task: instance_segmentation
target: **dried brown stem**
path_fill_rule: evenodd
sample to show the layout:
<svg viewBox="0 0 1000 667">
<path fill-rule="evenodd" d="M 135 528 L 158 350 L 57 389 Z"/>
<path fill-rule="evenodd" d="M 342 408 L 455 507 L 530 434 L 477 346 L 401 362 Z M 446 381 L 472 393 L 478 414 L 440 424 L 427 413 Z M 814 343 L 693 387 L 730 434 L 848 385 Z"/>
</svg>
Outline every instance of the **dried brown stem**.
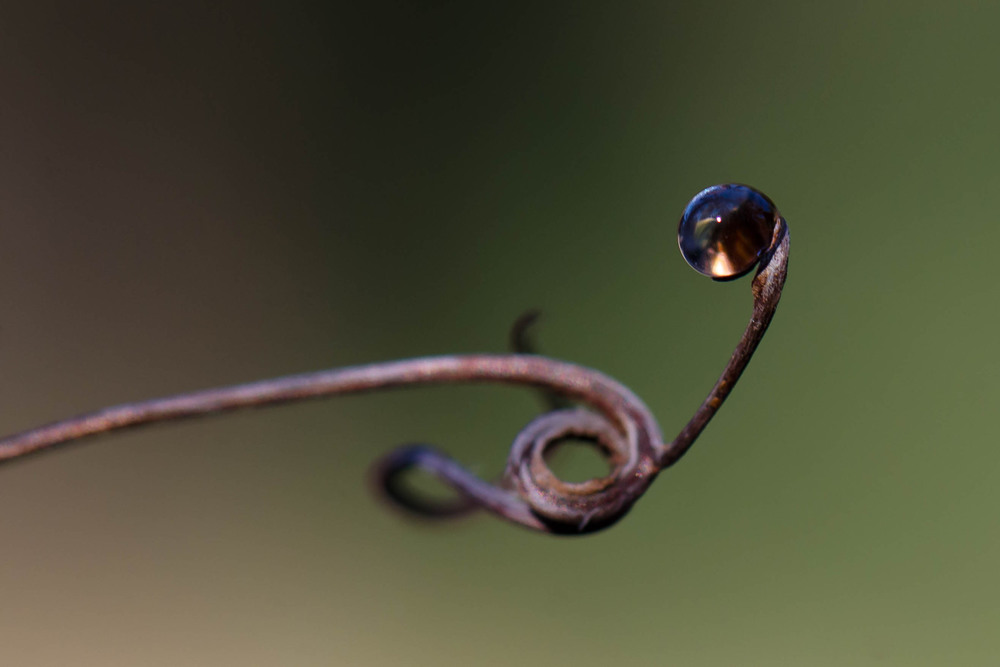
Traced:
<svg viewBox="0 0 1000 667">
<path fill-rule="evenodd" d="M 525 427 L 514 441 L 501 482 L 495 486 L 479 479 L 448 457 L 424 446 L 403 447 L 385 457 L 377 467 L 377 477 L 388 496 L 409 509 L 428 516 L 448 516 L 482 507 L 521 525 L 543 531 L 580 534 L 609 525 L 623 516 L 662 469 L 676 462 L 693 443 L 731 391 L 764 334 L 777 306 L 786 274 L 789 238 L 783 219 L 775 229 L 773 241 L 753 280 L 754 307 L 752 318 L 717 384 L 673 442 L 664 443 L 657 423 L 647 407 L 628 388 L 597 371 L 550 358 L 521 354 L 429 357 L 315 372 L 121 405 L 46 425 L 0 440 L 0 461 L 10 460 L 92 436 L 124 428 L 312 398 L 426 384 L 488 382 L 526 385 L 579 402 L 591 408 L 559 409 L 544 413 Z M 569 484 L 557 478 L 547 466 L 544 455 L 549 447 L 568 436 L 592 440 L 606 455 L 612 468 L 607 477 Z M 409 492 L 400 477 L 410 468 L 422 468 L 454 488 L 461 496 L 455 503 L 433 504 Z"/>
</svg>

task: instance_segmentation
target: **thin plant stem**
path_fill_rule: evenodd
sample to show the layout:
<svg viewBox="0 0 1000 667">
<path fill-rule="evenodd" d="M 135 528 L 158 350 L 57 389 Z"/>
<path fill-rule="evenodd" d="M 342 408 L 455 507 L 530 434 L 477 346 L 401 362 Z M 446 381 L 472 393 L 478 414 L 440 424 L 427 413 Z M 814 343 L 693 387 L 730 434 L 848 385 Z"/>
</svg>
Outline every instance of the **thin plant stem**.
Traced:
<svg viewBox="0 0 1000 667">
<path fill-rule="evenodd" d="M 33 429 L 0 439 L 0 462 L 8 461 L 109 432 L 161 422 L 338 395 L 424 385 L 485 382 L 524 385 L 586 406 L 550 410 L 529 423 L 514 440 L 502 479 L 495 485 L 481 480 L 446 455 L 424 445 L 404 446 L 387 455 L 375 466 L 375 478 L 387 496 L 409 510 L 428 517 L 449 517 L 482 508 L 523 526 L 552 533 L 575 534 L 590 532 L 614 523 L 628 511 L 661 470 L 678 461 L 710 421 L 743 372 L 772 319 L 786 277 L 789 242 L 787 227 L 782 218 L 752 282 L 754 301 L 752 318 L 717 383 L 676 439 L 665 444 L 656 420 L 643 402 L 625 386 L 595 370 L 545 357 L 526 354 L 443 356 L 411 359 L 307 373 L 114 406 Z M 607 476 L 578 483 L 563 482 L 552 473 L 545 460 L 546 450 L 567 437 L 591 441 L 607 458 L 612 469 Z M 404 474 L 412 468 L 422 469 L 451 486 L 459 495 L 454 502 L 432 502 L 413 492 L 405 483 Z"/>
</svg>

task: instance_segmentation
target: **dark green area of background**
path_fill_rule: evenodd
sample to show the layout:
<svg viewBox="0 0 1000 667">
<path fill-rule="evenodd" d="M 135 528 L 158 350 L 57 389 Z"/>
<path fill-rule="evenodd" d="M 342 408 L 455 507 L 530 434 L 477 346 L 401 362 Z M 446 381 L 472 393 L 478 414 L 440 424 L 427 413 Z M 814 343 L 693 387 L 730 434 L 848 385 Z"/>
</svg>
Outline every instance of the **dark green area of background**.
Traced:
<svg viewBox="0 0 1000 667">
<path fill-rule="evenodd" d="M 128 433 L 0 469 L 0 656 L 11 665 L 987 665 L 1000 653 L 996 359 L 997 156 L 1000 152 L 1000 6 L 988 3 L 559 3 L 171 4 L 6 2 L 0 11 L 0 424 L 9 432 L 111 403 L 319 368 L 435 353 L 503 350 L 508 326 L 527 306 L 545 309 L 541 340 L 547 353 L 603 369 L 644 396 L 669 436 L 681 427 L 719 373 L 750 313 L 749 285 L 711 283 L 686 267 L 676 250 L 676 220 L 693 193 L 719 181 L 752 183 L 778 202 L 792 232 L 790 279 L 772 330 L 730 400 L 685 460 L 664 474 L 620 525 L 586 539 L 552 539 L 481 517 L 445 527 L 408 522 L 373 498 L 366 484 L 369 462 L 399 442 L 432 441 L 488 477 L 501 469 L 511 437 L 537 411 L 534 397 L 510 388 L 434 389 L 341 399 Z"/>
</svg>

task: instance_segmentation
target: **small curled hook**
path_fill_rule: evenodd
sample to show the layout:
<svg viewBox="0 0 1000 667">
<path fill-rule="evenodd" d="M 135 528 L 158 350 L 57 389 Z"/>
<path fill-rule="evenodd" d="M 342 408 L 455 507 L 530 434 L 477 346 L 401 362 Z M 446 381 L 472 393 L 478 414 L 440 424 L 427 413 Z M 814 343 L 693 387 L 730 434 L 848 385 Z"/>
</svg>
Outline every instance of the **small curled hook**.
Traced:
<svg viewBox="0 0 1000 667">
<path fill-rule="evenodd" d="M 774 315 L 786 277 L 789 246 L 788 227 L 769 198 L 745 185 L 722 185 L 701 191 L 687 207 L 679 225 L 678 241 L 682 254 L 693 268 L 717 280 L 731 280 L 758 267 L 751 285 L 754 299 L 752 318 L 717 383 L 674 441 L 665 444 L 653 414 L 631 390 L 598 371 L 567 362 L 530 354 L 443 356 L 411 359 L 308 373 L 120 405 L 54 423 L 0 439 L 0 463 L 110 431 L 158 422 L 335 395 L 428 384 L 491 382 L 524 385 L 561 399 L 556 408 L 536 417 L 515 437 L 502 478 L 495 485 L 480 479 L 446 455 L 425 445 L 404 446 L 386 456 L 375 466 L 375 477 L 388 498 L 403 508 L 430 518 L 449 518 L 482 508 L 523 526 L 552 533 L 584 534 L 609 526 L 624 516 L 661 470 L 675 463 L 691 446 L 738 381 Z M 611 468 L 607 476 L 578 483 L 565 482 L 552 472 L 545 459 L 553 446 L 570 437 L 587 440 L 603 453 Z M 415 493 L 406 484 L 406 474 L 417 468 L 443 481 L 458 493 L 452 501 L 435 501 Z M 574 403 L 587 407 L 562 407 Z"/>
<path fill-rule="evenodd" d="M 511 327 L 509 335 L 509 345 L 512 352 L 516 354 L 526 354 L 535 355 L 539 354 L 535 340 L 532 334 L 542 314 L 541 310 L 533 308 L 526 311 L 517 318 Z M 539 398 L 548 411 L 564 409 L 571 406 L 571 402 L 559 395 L 542 389 L 539 393 Z"/>
</svg>

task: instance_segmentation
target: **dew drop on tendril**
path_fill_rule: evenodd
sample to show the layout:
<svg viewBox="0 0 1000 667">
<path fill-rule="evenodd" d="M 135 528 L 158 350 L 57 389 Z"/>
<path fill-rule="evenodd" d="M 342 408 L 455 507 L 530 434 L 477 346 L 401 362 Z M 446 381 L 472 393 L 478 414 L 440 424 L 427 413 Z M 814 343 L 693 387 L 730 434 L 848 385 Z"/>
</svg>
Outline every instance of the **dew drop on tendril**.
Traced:
<svg viewBox="0 0 1000 667">
<path fill-rule="evenodd" d="M 772 201 L 762 193 L 748 186 L 736 184 L 726 184 L 707 188 L 694 197 L 686 208 L 679 223 L 678 242 L 682 254 L 690 266 L 704 275 L 720 280 L 736 278 L 750 271 L 770 246 L 775 228 L 781 216 Z"/>
</svg>

